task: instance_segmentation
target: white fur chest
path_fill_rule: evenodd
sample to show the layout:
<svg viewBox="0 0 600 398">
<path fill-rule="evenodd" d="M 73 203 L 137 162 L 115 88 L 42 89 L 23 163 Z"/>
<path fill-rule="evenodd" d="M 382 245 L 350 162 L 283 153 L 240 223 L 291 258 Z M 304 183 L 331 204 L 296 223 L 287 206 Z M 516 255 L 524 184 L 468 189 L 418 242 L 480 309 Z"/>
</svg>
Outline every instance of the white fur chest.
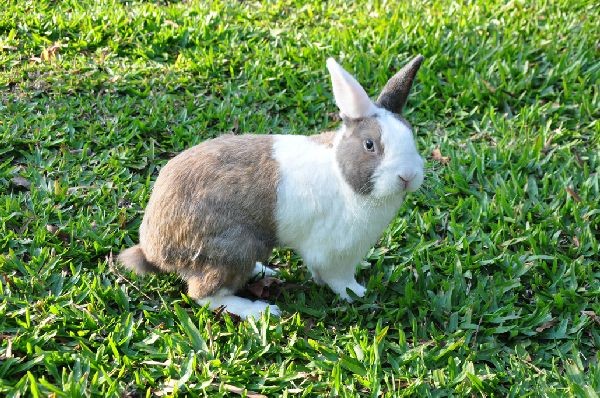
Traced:
<svg viewBox="0 0 600 398">
<path fill-rule="evenodd" d="M 373 199 L 357 194 L 343 179 L 336 163 L 334 149 L 303 136 L 274 136 L 273 153 L 280 167 L 280 180 L 278 185 L 276 211 L 275 217 L 279 244 L 293 248 L 299 252 L 309 267 L 333 266 L 339 261 L 346 266 L 354 267 L 375 242 L 394 216 L 402 201 L 402 196 L 398 196 L 391 200 L 375 203 Z"/>
</svg>

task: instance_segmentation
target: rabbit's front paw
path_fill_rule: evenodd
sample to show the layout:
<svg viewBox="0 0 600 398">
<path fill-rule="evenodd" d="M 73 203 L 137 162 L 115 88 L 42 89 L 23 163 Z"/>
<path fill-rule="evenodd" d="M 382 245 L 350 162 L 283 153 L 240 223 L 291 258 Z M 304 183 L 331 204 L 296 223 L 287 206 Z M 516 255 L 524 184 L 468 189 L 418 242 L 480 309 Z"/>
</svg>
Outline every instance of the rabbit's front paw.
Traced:
<svg viewBox="0 0 600 398">
<path fill-rule="evenodd" d="M 351 303 L 353 300 L 349 293 L 346 291 L 348 290 L 352 291 L 355 295 L 359 297 L 363 297 L 366 292 L 366 288 L 359 284 L 356 280 L 352 279 L 351 281 L 345 280 L 331 280 L 327 281 L 327 283 L 331 289 L 339 295 L 343 299 Z"/>
<path fill-rule="evenodd" d="M 343 293 L 340 293 L 340 297 L 349 302 L 352 302 L 353 300 L 349 293 L 347 291 L 349 290 L 353 292 L 357 297 L 362 297 L 364 296 L 366 292 L 366 288 L 355 281 L 353 281 L 350 285 L 345 288 Z"/>
</svg>

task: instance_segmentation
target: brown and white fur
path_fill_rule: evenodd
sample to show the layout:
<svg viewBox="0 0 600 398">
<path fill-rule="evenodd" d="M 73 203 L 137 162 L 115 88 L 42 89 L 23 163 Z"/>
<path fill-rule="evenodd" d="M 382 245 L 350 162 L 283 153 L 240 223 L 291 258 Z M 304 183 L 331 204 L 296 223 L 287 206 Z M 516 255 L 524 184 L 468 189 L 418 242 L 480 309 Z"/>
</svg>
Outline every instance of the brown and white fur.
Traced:
<svg viewBox="0 0 600 398">
<path fill-rule="evenodd" d="M 350 300 L 348 289 L 360 298 L 366 291 L 354 278 L 355 267 L 395 215 L 407 192 L 417 190 L 423 180 L 423 161 L 416 148 L 410 126 L 400 115 L 423 57 L 417 56 L 389 81 L 374 104 L 358 82 L 331 58 L 327 62 L 335 97 L 343 122 L 339 130 L 314 136 L 290 135 L 226 135 L 204 142 L 181 153 L 166 164 L 157 178 L 140 229 L 140 243 L 119 254 L 119 262 L 137 272 L 175 272 L 188 282 L 188 295 L 201 304 L 213 309 L 223 306 L 230 312 L 242 317 L 257 316 L 268 307 L 271 314 L 279 314 L 279 307 L 259 301 L 252 301 L 234 295 L 252 275 L 265 270 L 262 265 L 276 245 L 294 248 L 302 257 L 316 283 L 327 285 L 344 299 Z"/>
</svg>

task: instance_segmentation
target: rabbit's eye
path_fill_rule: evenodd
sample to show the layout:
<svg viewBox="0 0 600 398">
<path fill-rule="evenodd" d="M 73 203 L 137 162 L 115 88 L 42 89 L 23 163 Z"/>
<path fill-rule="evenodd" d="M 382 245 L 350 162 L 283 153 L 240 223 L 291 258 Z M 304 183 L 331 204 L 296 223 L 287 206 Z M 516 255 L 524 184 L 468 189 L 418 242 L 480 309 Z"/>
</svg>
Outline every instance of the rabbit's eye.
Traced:
<svg viewBox="0 0 600 398">
<path fill-rule="evenodd" d="M 366 139 L 364 142 L 364 147 L 367 151 L 372 152 L 374 152 L 374 144 L 372 140 L 370 139 Z"/>
</svg>

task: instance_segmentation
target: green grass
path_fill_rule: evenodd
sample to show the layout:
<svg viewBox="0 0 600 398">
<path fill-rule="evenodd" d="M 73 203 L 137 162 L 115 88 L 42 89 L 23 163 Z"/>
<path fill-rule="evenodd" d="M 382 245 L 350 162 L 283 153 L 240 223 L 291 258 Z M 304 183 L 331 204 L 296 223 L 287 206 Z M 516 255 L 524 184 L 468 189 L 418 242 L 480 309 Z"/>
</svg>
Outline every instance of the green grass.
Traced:
<svg viewBox="0 0 600 398">
<path fill-rule="evenodd" d="M 0 396 L 224 396 L 254 392 L 269 396 L 504 396 L 597 397 L 600 390 L 600 122 L 599 8 L 591 1 L 475 1 L 463 6 L 450 1 L 351 2 L 215 2 L 25 1 L 9 0 L 0 9 Z M 275 251 L 271 263 L 282 265 L 283 293 L 274 301 L 284 310 L 284 317 L 242 322 L 201 309 L 182 293 L 185 287 L 175 276 L 138 277 L 114 267 L 113 255 L 137 240 L 137 231 L 157 170 L 176 153 L 203 140 L 231 130 L 260 133 L 313 134 L 336 125 L 325 59 L 333 55 L 375 95 L 393 72 L 417 52 L 426 56 L 406 112 L 428 164 L 426 187 L 410 197 L 367 259 L 357 277 L 370 287 L 366 297 L 349 305 L 310 281 L 300 258 L 287 250 Z M 435 147 L 451 160 L 445 166 L 429 156 Z"/>
</svg>

